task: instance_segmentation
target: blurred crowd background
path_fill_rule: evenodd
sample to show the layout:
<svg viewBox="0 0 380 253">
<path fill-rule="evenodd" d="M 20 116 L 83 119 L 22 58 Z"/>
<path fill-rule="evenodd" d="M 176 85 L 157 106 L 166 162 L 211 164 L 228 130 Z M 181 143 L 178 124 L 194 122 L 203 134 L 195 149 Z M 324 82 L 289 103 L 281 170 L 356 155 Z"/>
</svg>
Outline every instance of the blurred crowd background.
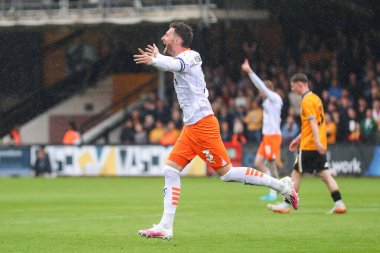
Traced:
<svg viewBox="0 0 380 253">
<path fill-rule="evenodd" d="M 211 103 L 216 116 L 219 120 L 223 140 L 227 142 L 260 143 L 263 111 L 261 106 L 262 98 L 247 76 L 240 69 L 243 59 L 248 58 L 252 67 L 261 79 L 269 79 L 274 83 L 284 102 L 282 113 L 283 144 L 287 145 L 299 132 L 300 124 L 299 114 L 301 98 L 291 91 L 289 79 L 295 72 L 303 72 L 309 77 L 311 90 L 322 98 L 325 108 L 329 143 L 379 143 L 380 127 L 380 31 L 377 25 L 379 8 L 376 1 L 343 1 L 232 1 L 200 1 L 198 5 L 214 12 L 216 18 L 190 19 L 186 21 L 195 29 L 192 49 L 200 52 Z M 170 21 L 122 25 L 109 24 L 44 26 L 40 27 L 3 27 L 0 31 L 4 38 L 0 43 L 0 59 L 4 66 L 1 71 L 0 90 L 0 136 L 10 133 L 13 143 L 22 143 L 22 136 L 17 136 L 20 127 L 60 102 L 91 87 L 96 87 L 101 79 L 118 73 L 157 73 L 156 69 L 133 64 L 133 55 L 139 48 L 155 42 L 162 51 L 163 46 L 160 40 Z M 111 144 L 155 144 L 170 145 L 174 143 L 182 127 L 182 113 L 176 100 L 170 73 L 165 73 L 160 82 L 165 86 L 164 92 L 159 86 L 144 93 L 138 104 L 132 107 L 127 103 L 122 103 L 122 108 L 126 110 L 122 120 L 117 123 L 120 129 L 118 141 Z M 137 13 L 141 13 L 146 5 L 148 11 L 171 10 L 178 5 L 190 6 L 195 1 L 94 1 L 36 1 L 19 1 L 18 5 L 10 1 L 1 1 L 1 21 L 14 15 L 20 20 L 31 10 L 44 12 L 47 16 L 52 11 L 72 8 L 76 10 L 100 10 L 103 18 L 126 8 L 131 8 Z M 76 121 L 66 125 L 82 134 L 99 118 L 94 117 L 93 122 Z M 114 112 L 116 108 L 104 105 L 110 111 Z M 90 103 L 85 110 L 92 111 Z"/>
<path fill-rule="evenodd" d="M 322 98 L 325 107 L 328 132 L 328 140 L 330 144 L 338 142 L 360 142 L 375 143 L 378 139 L 380 128 L 380 68 L 379 51 L 370 33 L 352 35 L 337 26 L 335 30 L 327 39 L 316 33 L 310 32 L 301 32 L 294 46 L 281 48 L 274 56 L 269 56 L 261 47 L 258 41 L 253 40 L 245 41 L 241 46 L 241 54 L 249 60 L 255 72 L 263 79 L 270 79 L 276 86 L 276 90 L 281 96 L 284 102 L 282 113 L 282 123 L 283 143 L 288 144 L 299 132 L 300 121 L 299 117 L 301 97 L 294 94 L 291 90 L 289 79 L 294 73 L 303 72 L 309 77 L 311 90 Z M 209 93 L 209 99 L 216 115 L 219 120 L 223 139 L 227 141 L 253 142 L 259 143 L 261 138 L 262 116 L 263 112 L 261 106 L 262 99 L 246 74 L 239 71 L 239 61 L 234 61 L 235 66 L 227 63 L 232 60 L 227 54 L 221 59 L 209 59 L 223 55 L 222 51 L 203 58 L 205 76 Z M 173 130 L 178 133 L 182 126 L 180 107 L 172 95 L 172 99 L 165 101 L 159 100 L 157 94 L 151 93 L 149 98 L 139 110 L 133 110 L 129 116 L 120 141 L 131 143 L 157 143 L 157 129 L 168 128 L 161 133 Z M 209 39 L 209 43 L 218 43 L 218 37 L 224 37 L 213 30 L 213 37 Z M 209 64 L 214 61 L 218 64 Z"/>
</svg>

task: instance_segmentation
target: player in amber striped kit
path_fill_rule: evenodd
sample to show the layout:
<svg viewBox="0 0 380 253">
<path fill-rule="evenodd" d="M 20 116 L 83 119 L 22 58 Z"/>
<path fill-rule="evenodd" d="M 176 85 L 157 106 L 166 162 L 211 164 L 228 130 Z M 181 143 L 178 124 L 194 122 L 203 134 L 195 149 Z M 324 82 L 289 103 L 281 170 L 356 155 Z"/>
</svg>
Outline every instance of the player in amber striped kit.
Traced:
<svg viewBox="0 0 380 253">
<path fill-rule="evenodd" d="M 309 90 L 308 83 L 308 79 L 306 75 L 301 73 L 296 73 L 291 79 L 291 87 L 294 92 L 302 96 L 301 111 L 301 133 L 290 143 L 289 147 L 290 151 L 296 151 L 299 146 L 298 155 L 296 159 L 292 176 L 297 193 L 299 189 L 302 175 L 304 173 L 316 174 L 326 185 L 335 204 L 330 213 L 346 213 L 346 207 L 342 199 L 338 184 L 332 175 L 325 155 L 327 148 L 327 138 L 324 111 L 323 105 L 320 98 Z M 286 213 L 290 213 L 290 204 L 286 200 L 282 203 L 273 205 L 273 204 L 268 205 L 269 209 L 275 212 Z"/>
</svg>

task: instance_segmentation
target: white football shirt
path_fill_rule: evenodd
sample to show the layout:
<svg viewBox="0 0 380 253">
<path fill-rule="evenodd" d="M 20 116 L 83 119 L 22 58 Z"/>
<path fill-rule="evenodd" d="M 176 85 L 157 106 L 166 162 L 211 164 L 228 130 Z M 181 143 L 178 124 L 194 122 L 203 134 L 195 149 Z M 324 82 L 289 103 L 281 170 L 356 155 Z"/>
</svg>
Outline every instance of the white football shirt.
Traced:
<svg viewBox="0 0 380 253">
<path fill-rule="evenodd" d="M 249 76 L 253 83 L 260 91 L 264 93 L 266 97 L 262 105 L 264 110 L 263 117 L 263 124 L 262 133 L 265 135 L 281 134 L 281 112 L 283 104 L 282 98 L 275 92 L 269 89 L 264 83 L 256 74 L 252 72 Z"/>
<path fill-rule="evenodd" d="M 183 112 L 183 120 L 185 125 L 190 125 L 194 124 L 206 116 L 214 114 L 212 110 L 211 105 L 208 99 L 208 92 L 207 90 L 203 72 L 201 67 L 202 63 L 202 60 L 198 52 L 189 49 L 182 52 L 174 58 L 172 57 L 159 54 L 153 59 L 153 66 L 160 70 L 173 72 L 174 76 L 174 86 L 180 106 Z"/>
</svg>

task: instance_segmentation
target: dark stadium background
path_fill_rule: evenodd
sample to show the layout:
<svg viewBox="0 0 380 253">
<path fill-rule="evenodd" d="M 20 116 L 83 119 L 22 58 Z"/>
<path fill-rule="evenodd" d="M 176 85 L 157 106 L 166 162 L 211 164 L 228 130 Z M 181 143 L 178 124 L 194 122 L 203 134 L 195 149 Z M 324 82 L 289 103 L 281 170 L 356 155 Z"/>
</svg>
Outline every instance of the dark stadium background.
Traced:
<svg viewBox="0 0 380 253">
<path fill-rule="evenodd" d="M 349 145 L 365 166 L 362 173 L 370 167 L 379 141 L 379 127 L 367 136 L 363 132 L 355 136 L 350 129 L 350 120 L 360 125 L 365 116 L 365 109 L 374 109 L 374 102 L 379 99 L 380 57 L 379 5 L 377 1 L 338 0 L 334 1 L 260 1 L 227 1 L 139 1 L 143 6 L 133 8 L 145 8 L 154 14 L 155 10 L 176 9 L 184 5 L 208 9 L 206 17 L 187 19 L 194 29 L 195 35 L 192 47 L 201 54 L 212 101 L 217 104 L 215 112 L 220 121 L 227 121 L 232 135 L 235 118 L 244 116 L 248 109 L 231 106 L 228 101 L 236 99 L 239 89 L 253 99 L 257 99 L 257 91 L 244 88 L 245 79 L 240 70 L 240 64 L 245 57 L 249 58 L 258 74 L 265 78 L 274 79 L 286 100 L 282 115 L 284 124 L 292 106 L 286 97 L 290 91 L 287 81 L 294 68 L 306 72 L 311 80 L 312 89 L 319 95 L 330 88 L 334 78 L 344 90 L 356 115 L 353 120 L 348 114 L 348 108 L 341 105 L 342 101 L 325 98 L 325 110 L 333 116 L 340 117 L 336 139 L 336 150 L 342 150 L 339 145 Z M 144 47 L 146 43 L 156 43 L 162 49 L 160 38 L 167 28 L 169 21 L 140 22 L 120 25 L 108 21 L 90 24 L 80 22 L 60 25 L 53 22 L 40 25 L 26 25 L 20 21 L 33 10 L 37 18 L 49 10 L 60 10 L 59 1 L 36 1 L 2 1 L 0 5 L 2 22 L 0 48 L 1 73 L 0 84 L 0 135 L 5 138 L 16 127 L 20 128 L 25 145 L 44 144 L 61 144 L 62 136 L 70 121 L 74 121 L 82 135 L 118 111 L 125 110 L 124 116 L 91 138 L 83 140 L 82 144 L 126 144 L 123 138 L 115 140 L 110 137 L 113 131 L 122 129 L 125 121 L 133 116 L 128 106 L 145 95 L 146 103 L 139 108 L 139 120 L 143 125 L 146 114 L 152 114 L 155 121 L 162 120 L 164 125 L 173 120 L 179 130 L 182 124 L 171 117 L 172 110 L 177 110 L 171 80 L 171 74 L 158 75 L 154 69 L 135 65 L 132 57 L 139 47 Z M 76 116 L 74 112 L 67 117 L 60 115 L 51 117 L 47 137 L 38 141 L 27 141 L 28 137 L 38 133 L 25 131 L 27 123 L 74 96 L 83 93 L 90 88 L 96 88 L 100 81 L 113 75 L 147 73 L 154 78 L 144 84 L 137 84 L 137 89 L 125 88 L 95 114 L 91 112 L 94 106 L 91 102 L 84 104 L 86 113 Z M 133 7 L 133 1 L 83 1 L 69 1 L 69 10 L 97 10 L 107 17 L 122 7 Z M 248 142 L 243 145 L 242 163 L 251 165 L 257 143 L 248 138 Z M 164 100 L 164 113 L 159 113 L 156 107 L 157 100 Z M 291 163 L 293 154 L 285 154 L 284 159 L 288 167 Z M 367 69 L 373 69 L 375 77 L 371 84 Z M 356 74 L 356 83 L 349 83 L 350 73 Z M 10 138 L 3 140 L 4 148 L 12 144 Z M 228 107 L 227 116 L 222 113 L 220 107 Z M 149 141 L 138 143 L 131 142 L 127 144 L 149 144 Z M 282 152 L 287 153 L 286 142 Z M 295 114 L 294 119 L 297 123 L 299 118 Z M 365 149 L 369 152 L 358 152 Z"/>
</svg>

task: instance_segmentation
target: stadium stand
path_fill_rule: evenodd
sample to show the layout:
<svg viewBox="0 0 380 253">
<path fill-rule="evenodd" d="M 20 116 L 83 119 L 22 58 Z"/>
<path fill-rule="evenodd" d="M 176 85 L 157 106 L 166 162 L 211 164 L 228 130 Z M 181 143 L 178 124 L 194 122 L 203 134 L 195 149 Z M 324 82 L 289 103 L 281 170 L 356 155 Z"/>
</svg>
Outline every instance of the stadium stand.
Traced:
<svg viewBox="0 0 380 253">
<path fill-rule="evenodd" d="M 85 12 L 94 16 L 115 17 L 119 11 L 133 11 L 135 16 L 147 18 L 149 12 L 156 13 L 190 6 L 203 10 L 207 5 L 208 15 L 206 19 L 188 17 L 198 35 L 192 46 L 202 54 L 210 97 L 214 110 L 221 122 L 227 121 L 230 131 L 235 124 L 240 124 L 248 109 L 247 104 L 258 97 L 248 79 L 239 69 L 243 58 L 248 57 L 259 77 L 271 79 L 276 85 L 285 102 L 283 113 L 283 124 L 288 116 L 298 120 L 297 98 L 291 94 L 288 78 L 297 71 L 305 72 L 311 80 L 312 89 L 324 99 L 326 109 L 337 126 L 336 142 L 352 140 L 350 133 L 363 126 L 362 131 L 354 138 L 354 142 L 378 141 L 380 125 L 379 112 L 380 53 L 376 46 L 379 42 L 378 31 L 371 21 L 378 10 L 373 1 L 366 1 L 362 4 L 352 0 L 362 8 L 374 7 L 364 16 L 357 7 L 353 10 L 345 8 L 335 13 L 337 20 L 349 13 L 356 17 L 339 22 L 321 21 L 320 25 L 308 25 L 307 19 L 313 19 L 312 8 L 322 11 L 323 5 L 313 4 L 297 15 L 296 20 L 289 11 L 295 6 L 281 4 L 275 5 L 262 1 L 246 1 L 239 5 L 231 1 L 111 1 L 86 0 L 72 1 L 35 1 L 2 1 L 0 24 L 23 24 L 17 22 L 37 14 L 43 17 L 45 12 L 52 25 L 59 18 L 71 19 L 70 24 L 77 22 L 78 26 L 65 26 L 66 32 L 57 33 L 55 28 L 29 29 L 27 33 L 19 28 L 14 28 L 16 41 L 20 34 L 34 39 L 29 50 L 22 54 L 18 51 L 28 49 L 24 44 L 9 50 L 5 43 L 2 50 L 6 52 L 1 61 L 7 62 L 5 70 L 17 70 L 15 75 L 21 78 L 27 76 L 30 85 L 24 86 L 25 79 L 18 80 L 20 89 L 7 89 L 7 81 L 16 79 L 7 76 L 2 82 L 2 109 L 1 135 L 6 134 L 17 123 L 24 123 L 62 101 L 90 86 L 96 87 L 96 83 L 103 78 L 118 73 L 147 72 L 147 68 L 138 68 L 131 60 L 133 51 L 142 46 L 139 41 L 147 36 L 153 41 L 159 42 L 161 24 L 147 23 L 124 26 L 115 26 L 104 24 L 94 27 L 83 27 L 83 21 L 90 23 L 92 19 L 83 14 L 83 20 L 77 20 L 70 13 Z M 133 123 L 144 125 L 144 118 L 149 114 L 156 120 L 163 116 L 162 111 L 169 112 L 163 121 L 165 125 L 171 120 L 176 122 L 181 110 L 174 101 L 170 75 L 156 77 L 161 85 L 157 90 L 146 95 L 140 109 L 140 119 Z M 121 131 L 122 123 L 133 116 L 129 112 L 89 142 L 102 139 L 107 140 L 107 135 L 120 136 L 112 131 Z M 256 11 L 254 16 L 224 16 L 220 13 L 227 8 L 232 11 L 262 10 L 261 16 Z M 87 125 L 95 124 L 100 117 L 104 119 L 116 111 L 111 103 L 106 105 L 102 116 L 97 115 L 87 121 Z M 43 65 L 35 64 L 38 74 L 28 73 L 30 62 L 25 58 L 12 58 L 11 55 L 23 55 Z M 366 110 L 371 110 L 372 118 L 377 124 L 376 131 L 367 129 L 369 120 L 365 118 Z M 91 45 L 97 56 L 83 59 L 83 52 L 91 52 Z M 342 0 L 327 6 L 331 8 L 341 7 Z M 221 108 L 228 108 L 227 115 L 222 116 Z M 87 38 L 99 36 L 95 43 Z M 149 20 L 153 22 L 169 22 L 169 20 Z M 91 59 L 88 66 L 84 59 Z M 82 131 L 90 130 L 84 125 Z M 352 26 L 342 26 L 343 22 Z M 62 14 L 53 16 L 54 12 Z M 176 123 L 178 129 L 182 124 Z M 101 19 L 106 23 L 110 20 Z"/>
</svg>

